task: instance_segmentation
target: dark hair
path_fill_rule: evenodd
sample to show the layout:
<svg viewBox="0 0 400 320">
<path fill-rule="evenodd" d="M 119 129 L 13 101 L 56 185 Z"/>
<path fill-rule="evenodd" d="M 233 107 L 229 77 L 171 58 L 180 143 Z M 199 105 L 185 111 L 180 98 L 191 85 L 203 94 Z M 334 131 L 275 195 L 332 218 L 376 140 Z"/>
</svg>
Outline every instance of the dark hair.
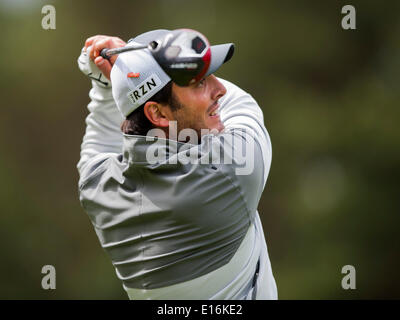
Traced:
<svg viewBox="0 0 400 320">
<path fill-rule="evenodd" d="M 145 103 L 144 103 L 130 114 L 126 118 L 121 125 L 121 129 L 123 133 L 133 135 L 141 135 L 145 136 L 149 130 L 155 127 L 146 116 L 144 112 L 144 107 Z M 153 101 L 159 103 L 171 105 L 173 104 L 172 90 L 172 81 L 170 81 L 158 92 L 147 101 Z"/>
</svg>

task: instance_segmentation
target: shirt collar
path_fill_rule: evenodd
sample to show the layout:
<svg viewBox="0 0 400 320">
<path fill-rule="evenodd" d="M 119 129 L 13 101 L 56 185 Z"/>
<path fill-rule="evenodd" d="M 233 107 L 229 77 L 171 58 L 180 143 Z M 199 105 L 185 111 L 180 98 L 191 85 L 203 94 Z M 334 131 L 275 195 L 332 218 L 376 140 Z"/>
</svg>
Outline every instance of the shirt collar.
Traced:
<svg viewBox="0 0 400 320">
<path fill-rule="evenodd" d="M 180 142 L 173 140 L 149 136 L 133 135 L 124 134 L 123 149 L 123 155 L 130 165 L 132 164 L 138 166 L 144 166 L 155 163 L 151 160 L 155 158 L 168 160 L 172 156 L 176 156 L 178 152 L 181 152 L 194 146 L 193 144 Z"/>
</svg>

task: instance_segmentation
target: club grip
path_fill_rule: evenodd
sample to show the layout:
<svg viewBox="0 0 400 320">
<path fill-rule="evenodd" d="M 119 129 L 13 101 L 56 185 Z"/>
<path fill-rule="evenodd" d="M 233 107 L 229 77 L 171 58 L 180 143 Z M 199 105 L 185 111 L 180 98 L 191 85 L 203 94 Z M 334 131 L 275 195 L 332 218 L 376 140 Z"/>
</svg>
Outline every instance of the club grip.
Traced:
<svg viewBox="0 0 400 320">
<path fill-rule="evenodd" d="M 111 57 L 107 55 L 107 53 L 109 49 L 105 48 L 101 50 L 100 55 L 101 56 L 105 59 L 109 60 L 110 58 Z"/>
</svg>

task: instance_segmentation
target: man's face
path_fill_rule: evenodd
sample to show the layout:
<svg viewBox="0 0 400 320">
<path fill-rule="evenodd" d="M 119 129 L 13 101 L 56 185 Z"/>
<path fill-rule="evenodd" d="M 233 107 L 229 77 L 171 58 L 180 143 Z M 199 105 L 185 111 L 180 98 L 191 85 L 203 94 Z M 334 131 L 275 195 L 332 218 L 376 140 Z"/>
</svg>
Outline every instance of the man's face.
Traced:
<svg viewBox="0 0 400 320">
<path fill-rule="evenodd" d="M 201 129 L 205 129 L 221 131 L 225 128 L 221 120 L 218 111 L 219 106 L 218 101 L 226 92 L 226 88 L 217 79 L 214 75 L 210 75 L 198 83 L 187 87 L 180 87 L 173 83 L 172 91 L 174 103 L 174 106 L 168 107 L 166 111 L 169 119 L 177 121 L 178 133 L 184 129 L 192 129 L 196 131 L 199 139 L 201 136 Z"/>
</svg>

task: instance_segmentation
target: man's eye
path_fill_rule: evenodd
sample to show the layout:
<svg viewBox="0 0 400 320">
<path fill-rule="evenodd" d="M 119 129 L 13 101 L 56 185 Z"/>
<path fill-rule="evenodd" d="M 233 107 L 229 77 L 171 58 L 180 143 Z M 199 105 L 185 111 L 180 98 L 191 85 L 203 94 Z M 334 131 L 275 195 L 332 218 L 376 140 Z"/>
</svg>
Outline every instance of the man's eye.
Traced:
<svg viewBox="0 0 400 320">
<path fill-rule="evenodd" d="M 205 78 L 203 78 L 203 79 L 199 81 L 199 85 L 203 85 L 205 82 Z"/>
</svg>

